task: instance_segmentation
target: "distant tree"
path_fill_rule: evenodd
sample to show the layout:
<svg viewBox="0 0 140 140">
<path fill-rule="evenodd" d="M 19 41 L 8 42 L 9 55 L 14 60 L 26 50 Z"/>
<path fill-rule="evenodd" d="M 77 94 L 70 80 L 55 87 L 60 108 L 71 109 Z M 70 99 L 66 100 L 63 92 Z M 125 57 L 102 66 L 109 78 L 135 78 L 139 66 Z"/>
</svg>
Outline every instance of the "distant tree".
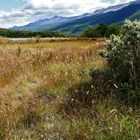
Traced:
<svg viewBox="0 0 140 140">
<path fill-rule="evenodd" d="M 108 31 L 107 29 L 106 37 L 110 37 L 112 34 L 116 35 L 120 35 L 121 32 L 120 28 L 121 29 L 117 24 L 111 24 L 113 25 L 108 26 Z"/>
<path fill-rule="evenodd" d="M 104 23 L 100 23 L 97 28 L 97 32 L 98 31 L 100 37 L 106 37 L 106 33 L 107 35 L 108 28 Z"/>
<path fill-rule="evenodd" d="M 92 38 L 103 37 L 110 37 L 113 33 L 115 35 L 119 35 L 120 33 L 120 27 L 118 25 L 114 24 L 108 26 L 102 23 L 100 24 L 99 25 L 95 27 L 91 26 L 87 28 L 87 29 L 82 32 L 81 36 L 84 37 Z"/>
<path fill-rule="evenodd" d="M 88 27 L 85 31 L 82 32 L 81 36 L 83 37 L 94 38 L 99 37 L 99 33 L 96 27 L 93 27 L 92 26 Z"/>
</svg>

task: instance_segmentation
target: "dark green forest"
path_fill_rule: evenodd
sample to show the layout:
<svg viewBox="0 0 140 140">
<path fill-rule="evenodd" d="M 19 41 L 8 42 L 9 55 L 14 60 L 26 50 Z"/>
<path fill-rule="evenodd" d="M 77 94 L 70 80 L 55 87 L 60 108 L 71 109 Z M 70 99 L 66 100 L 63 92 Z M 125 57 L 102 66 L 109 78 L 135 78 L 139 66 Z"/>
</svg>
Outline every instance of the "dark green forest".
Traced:
<svg viewBox="0 0 140 140">
<path fill-rule="evenodd" d="M 85 37 L 92 38 L 107 37 L 108 38 L 109 37 L 113 34 L 116 35 L 120 35 L 121 31 L 121 27 L 120 26 L 116 24 L 112 24 L 108 26 L 103 23 L 101 23 L 97 26 L 90 26 L 80 34 L 82 35 L 80 36 Z"/>
<path fill-rule="evenodd" d="M 3 28 L 0 28 L 0 36 L 4 37 L 15 38 L 21 38 L 36 37 L 36 36 L 43 37 L 65 37 L 67 36 L 63 33 L 58 31 L 52 31 L 38 32 L 34 32 L 22 30 L 11 30 Z"/>
</svg>

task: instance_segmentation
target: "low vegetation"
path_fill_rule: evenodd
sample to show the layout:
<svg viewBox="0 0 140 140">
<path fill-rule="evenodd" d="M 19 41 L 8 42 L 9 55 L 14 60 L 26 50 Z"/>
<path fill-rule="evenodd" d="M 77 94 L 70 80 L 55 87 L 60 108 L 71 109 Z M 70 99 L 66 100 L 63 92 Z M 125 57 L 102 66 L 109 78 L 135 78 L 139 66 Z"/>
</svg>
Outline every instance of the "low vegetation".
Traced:
<svg viewBox="0 0 140 140">
<path fill-rule="evenodd" d="M 104 39 L 85 39 L 42 41 L 27 40 L 14 42 L 12 41 L 8 41 L 0 44 L 0 125 L 0 139 L 5 140 L 64 140 L 118 140 L 122 139 L 131 140 L 138 140 L 140 137 L 140 118 L 139 105 L 137 99 L 130 102 L 129 98 L 133 99 L 127 90 L 121 90 L 124 85 L 123 78 L 122 76 L 118 82 L 118 80 L 121 74 L 125 72 L 128 74 L 125 83 L 129 86 L 129 91 L 135 93 L 136 97 L 139 98 L 139 94 L 137 92 L 138 87 L 134 85 L 131 81 L 139 83 L 138 79 L 133 79 L 134 73 L 135 72 L 135 78 L 140 75 L 136 71 L 131 71 L 140 69 L 132 69 L 131 64 L 134 64 L 134 60 L 136 60 L 136 65 L 133 65 L 133 68 L 139 64 L 139 40 L 140 38 L 139 23 L 135 22 L 133 23 L 129 22 L 124 25 L 124 35 L 120 37 L 116 36 L 112 36 L 107 44 Z M 137 48 L 137 59 L 132 59 L 133 51 L 132 47 Z M 122 50 L 125 55 L 121 55 Z M 119 48 L 121 52 L 117 52 Z M 102 52 L 102 54 L 100 50 L 106 50 Z M 127 47 L 124 50 L 123 46 Z M 128 53 L 131 56 L 127 57 Z M 132 74 L 128 72 L 134 72 Z M 124 95 L 124 98 L 120 95 Z M 133 44 L 133 42 L 138 41 Z"/>
</svg>

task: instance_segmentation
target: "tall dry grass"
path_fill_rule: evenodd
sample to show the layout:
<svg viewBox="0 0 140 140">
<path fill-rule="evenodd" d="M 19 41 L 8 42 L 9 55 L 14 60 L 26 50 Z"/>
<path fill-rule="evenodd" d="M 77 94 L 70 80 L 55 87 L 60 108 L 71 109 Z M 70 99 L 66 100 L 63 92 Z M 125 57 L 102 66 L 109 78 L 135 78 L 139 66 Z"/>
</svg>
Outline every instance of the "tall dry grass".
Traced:
<svg viewBox="0 0 140 140">
<path fill-rule="evenodd" d="M 31 40 L 13 43 L 9 42 L 0 44 L 0 139 L 8 140 L 12 139 L 17 140 L 23 139 L 28 140 L 56 140 L 62 139 L 66 140 L 77 139 L 83 140 L 86 139 L 90 140 L 95 139 L 104 139 L 107 137 L 115 139 L 124 138 L 137 138 L 139 129 L 138 124 L 139 122 L 138 113 L 130 109 L 129 111 L 119 112 L 126 109 L 124 106 L 117 106 L 121 103 L 118 101 L 114 102 L 112 98 L 101 100 L 92 108 L 82 108 L 79 110 L 74 110 L 77 108 L 65 108 L 70 89 L 74 88 L 73 92 L 77 94 L 77 89 L 75 86 L 90 80 L 89 72 L 91 68 L 104 68 L 106 65 L 106 61 L 101 58 L 98 54 L 99 50 L 104 48 L 104 41 L 100 39 L 98 40 L 85 40 L 81 40 L 41 41 L 37 43 L 31 41 Z M 69 109 L 74 111 L 72 114 L 68 113 L 65 109 Z"/>
</svg>

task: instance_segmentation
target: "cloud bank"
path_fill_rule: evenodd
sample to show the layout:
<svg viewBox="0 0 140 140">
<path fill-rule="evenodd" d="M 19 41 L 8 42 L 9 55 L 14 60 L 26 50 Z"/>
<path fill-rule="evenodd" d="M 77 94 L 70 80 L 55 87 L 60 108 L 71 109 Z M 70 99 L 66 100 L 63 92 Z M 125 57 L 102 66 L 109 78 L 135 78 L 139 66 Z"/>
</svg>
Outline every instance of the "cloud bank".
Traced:
<svg viewBox="0 0 140 140">
<path fill-rule="evenodd" d="M 52 17 L 56 15 L 63 16 L 73 16 L 80 15 L 80 14 L 93 12 L 98 9 L 107 7 L 113 5 L 124 3 L 131 1 L 133 0 L 24 0 L 22 1 L 26 1 L 27 5 L 23 7 L 25 8 L 19 9 L 14 9 L 11 11 L 10 12 L 0 11 L 0 27 L 11 27 L 15 25 L 17 25 L 17 26 L 26 24 L 40 19 Z"/>
</svg>

